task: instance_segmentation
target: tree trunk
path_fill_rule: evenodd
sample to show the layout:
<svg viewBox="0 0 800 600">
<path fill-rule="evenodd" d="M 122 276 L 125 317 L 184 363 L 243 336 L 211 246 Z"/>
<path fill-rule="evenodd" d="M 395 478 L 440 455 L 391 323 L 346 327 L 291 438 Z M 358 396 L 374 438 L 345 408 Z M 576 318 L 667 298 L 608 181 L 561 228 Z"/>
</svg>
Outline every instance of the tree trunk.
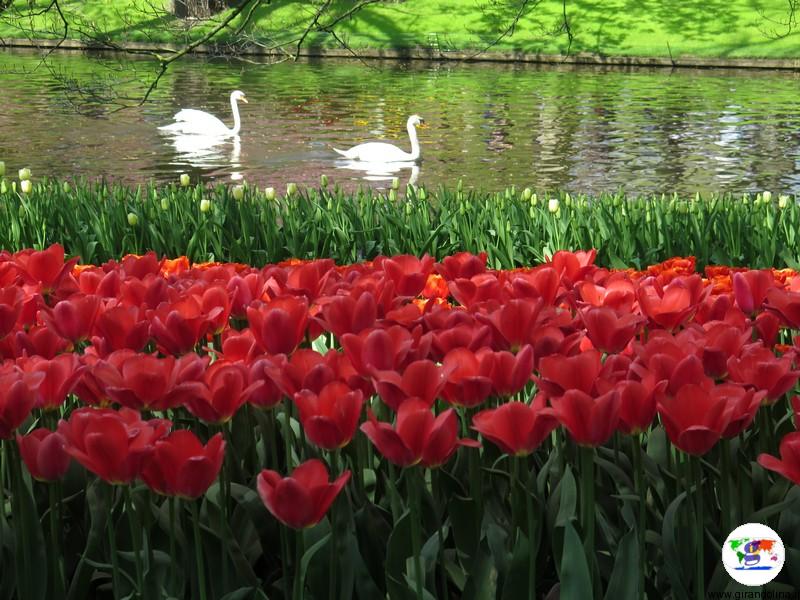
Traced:
<svg viewBox="0 0 800 600">
<path fill-rule="evenodd" d="M 206 18 L 224 9 L 233 4 L 231 0 L 173 0 L 173 13 L 176 17 L 183 18 Z"/>
</svg>

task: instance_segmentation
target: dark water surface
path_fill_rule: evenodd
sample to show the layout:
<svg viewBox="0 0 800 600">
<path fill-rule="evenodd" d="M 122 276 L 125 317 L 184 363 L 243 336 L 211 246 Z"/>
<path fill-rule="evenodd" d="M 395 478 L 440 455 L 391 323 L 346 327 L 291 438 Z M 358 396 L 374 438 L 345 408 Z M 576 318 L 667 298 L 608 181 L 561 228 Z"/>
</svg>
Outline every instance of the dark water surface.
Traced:
<svg viewBox="0 0 800 600">
<path fill-rule="evenodd" d="M 623 189 L 630 193 L 754 191 L 768 189 L 775 193 L 800 193 L 800 75 L 785 72 L 714 70 L 617 70 L 539 67 L 530 65 L 370 62 L 327 60 L 272 65 L 231 63 L 190 58 L 173 65 L 145 106 L 111 113 L 99 103 L 82 115 L 64 97 L 74 78 L 85 83 L 93 78 L 98 93 L 103 94 L 103 82 L 134 95 L 142 89 L 123 80 L 146 80 L 146 72 L 132 73 L 111 57 L 91 58 L 79 53 L 53 54 L 47 68 L 40 68 L 36 53 L 0 50 L 0 156 L 11 173 L 26 165 L 37 175 L 105 177 L 129 182 L 174 180 L 181 171 L 221 182 L 242 177 L 249 182 L 281 188 L 288 182 L 317 184 L 321 173 L 348 185 L 366 181 L 384 187 L 392 175 L 387 169 L 352 170 L 329 149 L 333 145 L 343 148 L 371 139 L 386 138 L 409 150 L 404 121 L 413 112 L 422 115 L 430 126 L 420 132 L 423 159 L 416 174 L 419 183 L 435 186 L 463 179 L 465 186 L 494 190 L 510 185 L 593 193 Z M 232 125 L 228 96 L 234 88 L 245 91 L 251 103 L 242 106 L 242 130 L 239 140 L 215 145 L 204 139 L 167 137 L 158 131 L 180 107 L 208 110 Z M 405 182 L 413 175 L 409 167 L 395 173 Z"/>
</svg>

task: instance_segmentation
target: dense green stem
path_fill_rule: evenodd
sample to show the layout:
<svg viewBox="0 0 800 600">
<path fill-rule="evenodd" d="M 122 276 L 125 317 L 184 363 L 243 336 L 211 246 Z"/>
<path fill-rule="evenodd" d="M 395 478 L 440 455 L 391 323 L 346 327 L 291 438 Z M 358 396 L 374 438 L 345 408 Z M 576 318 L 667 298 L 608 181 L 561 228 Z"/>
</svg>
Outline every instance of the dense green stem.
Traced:
<svg viewBox="0 0 800 600">
<path fill-rule="evenodd" d="M 704 549 L 704 521 L 702 487 L 702 466 L 700 457 L 692 457 L 690 465 L 693 465 L 695 483 L 696 517 L 696 561 L 696 598 L 705 598 Z"/>
<path fill-rule="evenodd" d="M 733 475 L 731 471 L 730 456 L 730 439 L 722 439 L 720 444 L 721 462 L 721 466 L 718 493 L 720 500 L 720 506 L 722 514 L 722 522 L 723 532 L 727 535 L 732 529 L 733 518 L 732 511 L 732 499 L 735 492 L 733 490 Z"/>
<path fill-rule="evenodd" d="M 293 596 L 294 600 L 303 600 L 304 594 L 301 567 L 302 558 L 304 553 L 304 546 L 303 531 L 298 529 L 295 533 L 295 553 L 294 576 L 294 581 Z"/>
<path fill-rule="evenodd" d="M 337 577 L 338 561 L 336 527 L 336 510 L 337 498 L 333 502 L 329 512 L 330 530 L 330 549 L 329 572 L 329 599 L 336 600 L 339 596 L 337 588 Z M 334 479 L 339 475 L 339 450 L 334 450 L 330 452 L 331 471 L 331 478 Z"/>
<path fill-rule="evenodd" d="M 140 596 L 144 594 L 143 575 L 143 571 L 141 559 L 141 543 L 140 536 L 141 530 L 138 523 L 138 519 L 134 519 L 134 512 L 131 499 L 130 486 L 124 486 L 123 490 L 124 504 L 131 535 L 136 572 L 137 590 Z"/>
<path fill-rule="evenodd" d="M 630 437 L 632 449 L 634 472 L 634 483 L 639 500 L 637 532 L 639 551 L 639 597 L 644 599 L 647 562 L 646 563 L 645 541 L 646 516 L 647 508 L 646 502 L 647 490 L 642 455 L 642 449 L 640 436 L 636 435 Z"/>
<path fill-rule="evenodd" d="M 170 575 L 169 590 L 173 595 L 177 596 L 177 590 L 175 589 L 177 584 L 177 559 L 176 544 L 175 521 L 175 497 L 168 497 L 169 520 L 170 554 L 171 559 L 170 564 Z"/>
<path fill-rule="evenodd" d="M 433 492 L 440 510 L 437 516 L 438 520 L 438 537 L 439 545 L 437 558 L 441 577 L 441 582 L 444 600 L 449 598 L 448 585 L 448 575 L 445 563 L 444 554 L 445 537 L 444 532 L 445 514 L 446 514 L 444 493 L 441 484 L 441 472 L 439 468 L 432 471 L 432 484 L 434 488 Z"/>
<path fill-rule="evenodd" d="M 421 554 L 421 491 L 423 471 L 413 467 L 405 471 L 408 477 L 410 497 L 411 502 L 410 509 L 413 560 L 414 564 L 414 576 L 416 595 L 417 600 L 423 600 L 424 596 L 423 591 L 423 578 Z"/>
<path fill-rule="evenodd" d="M 290 570 L 289 566 L 290 564 L 289 560 L 290 552 L 288 536 L 288 530 L 284 527 L 280 527 L 281 556 L 282 562 L 282 576 L 284 595 L 285 600 L 290 600 L 291 596 L 291 590 L 289 574 Z"/>
<path fill-rule="evenodd" d="M 120 573 L 117 553 L 115 525 L 113 518 L 113 514 L 115 503 L 115 493 L 116 489 L 114 485 L 108 484 L 109 494 L 109 507 L 107 529 L 112 568 L 112 594 L 114 598 L 117 598 L 120 591 L 119 578 Z"/>
<path fill-rule="evenodd" d="M 60 500 L 58 497 L 58 484 L 54 482 L 48 484 L 50 534 L 53 570 L 52 577 L 54 598 L 63 598 L 65 593 L 65 579 L 63 559 L 59 537 L 61 529 L 60 522 Z"/>
<path fill-rule="evenodd" d="M 198 501 L 190 501 L 192 515 L 194 538 L 195 556 L 197 571 L 200 600 L 206 600 L 205 570 L 203 557 L 202 540 L 200 530 L 200 517 L 198 507 Z"/>
<path fill-rule="evenodd" d="M 582 482 L 581 497 L 583 501 L 582 511 L 583 521 L 584 543 L 590 574 L 593 582 L 594 580 L 594 549 L 595 527 L 594 484 L 594 448 L 581 446 L 579 450 L 581 461 L 581 478 Z"/>
<path fill-rule="evenodd" d="M 519 458 L 522 467 L 525 472 L 526 485 L 524 490 L 525 498 L 527 525 L 529 545 L 528 593 L 528 600 L 535 600 L 536 596 L 536 567 L 538 552 L 538 541 L 536 519 L 536 514 L 533 503 L 533 497 L 532 493 L 535 486 L 535 479 L 531 470 L 525 464 L 526 458 Z"/>
</svg>

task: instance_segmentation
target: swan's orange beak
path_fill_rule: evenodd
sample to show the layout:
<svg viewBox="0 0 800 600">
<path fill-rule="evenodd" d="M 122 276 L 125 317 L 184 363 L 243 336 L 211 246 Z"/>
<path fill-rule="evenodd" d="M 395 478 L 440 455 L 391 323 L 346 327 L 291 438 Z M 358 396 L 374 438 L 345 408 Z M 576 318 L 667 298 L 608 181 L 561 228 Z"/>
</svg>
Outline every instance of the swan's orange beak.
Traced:
<svg viewBox="0 0 800 600">
<path fill-rule="evenodd" d="M 420 122 L 418 126 L 421 129 L 427 129 L 428 127 L 427 123 L 423 120 L 420 120 Z"/>
</svg>

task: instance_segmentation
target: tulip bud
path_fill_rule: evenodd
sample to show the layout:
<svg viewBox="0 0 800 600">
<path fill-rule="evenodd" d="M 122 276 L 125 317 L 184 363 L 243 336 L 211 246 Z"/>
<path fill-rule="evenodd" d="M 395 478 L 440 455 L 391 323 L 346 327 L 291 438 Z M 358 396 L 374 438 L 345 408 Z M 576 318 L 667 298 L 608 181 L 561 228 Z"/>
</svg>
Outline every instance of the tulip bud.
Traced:
<svg viewBox="0 0 800 600">
<path fill-rule="evenodd" d="M 22 193 L 24 194 L 28 194 L 31 192 L 32 188 L 32 183 L 29 179 L 25 179 L 20 182 L 20 188 Z"/>
<path fill-rule="evenodd" d="M 397 199 L 397 193 L 395 189 L 391 189 L 390 188 L 388 197 L 391 202 L 395 202 Z"/>
<path fill-rule="evenodd" d="M 460 177 L 457 184 L 457 192 L 461 193 L 463 189 L 463 181 Z"/>
<path fill-rule="evenodd" d="M 393 177 L 391 183 L 391 189 L 396 190 L 400 189 L 399 188 L 400 182 L 398 177 Z"/>
<path fill-rule="evenodd" d="M 4 194 L 7 193 L 8 189 L 7 185 L 5 180 L 0 180 L 0 194 Z"/>
<path fill-rule="evenodd" d="M 64 181 L 62 185 L 62 189 L 64 193 L 65 194 L 66 194 L 70 193 L 71 189 L 69 182 L 65 181 Z"/>
<path fill-rule="evenodd" d="M 267 187 L 264 192 L 265 198 L 266 200 L 270 201 L 274 201 L 276 197 L 276 193 L 274 188 L 272 187 Z"/>
<path fill-rule="evenodd" d="M 183 187 L 188 187 L 190 184 L 190 176 L 186 173 L 182 173 L 180 176 L 180 185 Z"/>
<path fill-rule="evenodd" d="M 241 201 L 244 197 L 244 189 L 242 185 L 238 185 L 233 187 L 232 192 L 233 198 L 238 201 Z"/>
<path fill-rule="evenodd" d="M 138 217 L 135 213 L 131 212 L 127 214 L 127 219 L 128 223 L 131 227 L 135 227 L 138 223 Z"/>
<path fill-rule="evenodd" d="M 762 198 L 765 203 L 771 201 L 771 192 L 769 191 L 764 191 L 762 197 Z"/>
<path fill-rule="evenodd" d="M 525 201 L 530 201 L 532 197 L 532 189 L 525 187 L 522 193 L 522 199 Z"/>
<path fill-rule="evenodd" d="M 22 181 L 29 180 L 31 176 L 31 170 L 28 168 L 24 168 L 19 170 L 19 179 Z"/>
<path fill-rule="evenodd" d="M 559 210 L 560 206 L 559 199 L 555 198 L 551 198 L 548 202 L 548 208 L 549 212 L 553 213 L 557 213 Z"/>
<path fill-rule="evenodd" d="M 160 203 L 161 205 L 162 210 L 166 210 L 165 211 L 169 208 L 169 202 L 167 198 L 165 197 L 166 198 L 162 198 Z"/>
<path fill-rule="evenodd" d="M 322 174 L 320 177 L 320 181 L 321 187 L 325 188 L 327 187 L 329 182 L 326 174 Z"/>
<path fill-rule="evenodd" d="M 420 187 L 418 196 L 420 200 L 426 200 L 427 196 L 427 192 L 426 192 L 425 188 L 421 188 Z"/>
<path fill-rule="evenodd" d="M 202 199 L 200 202 L 200 211 L 204 213 L 209 211 L 211 208 L 211 202 L 207 199 Z"/>
<path fill-rule="evenodd" d="M 780 209 L 784 209 L 788 207 L 789 201 L 790 199 L 788 195 L 780 195 L 778 199 L 778 206 Z"/>
<path fill-rule="evenodd" d="M 287 184 L 287 188 L 286 195 L 289 196 L 293 196 L 297 191 L 297 186 L 295 183 L 291 182 Z"/>
<path fill-rule="evenodd" d="M 406 215 L 411 215 L 412 213 L 413 208 L 411 204 L 412 203 L 406 203 L 405 208 Z"/>
<path fill-rule="evenodd" d="M 0 161 L 0 177 L 4 176 L 6 172 L 6 169 L 4 161 Z"/>
</svg>

